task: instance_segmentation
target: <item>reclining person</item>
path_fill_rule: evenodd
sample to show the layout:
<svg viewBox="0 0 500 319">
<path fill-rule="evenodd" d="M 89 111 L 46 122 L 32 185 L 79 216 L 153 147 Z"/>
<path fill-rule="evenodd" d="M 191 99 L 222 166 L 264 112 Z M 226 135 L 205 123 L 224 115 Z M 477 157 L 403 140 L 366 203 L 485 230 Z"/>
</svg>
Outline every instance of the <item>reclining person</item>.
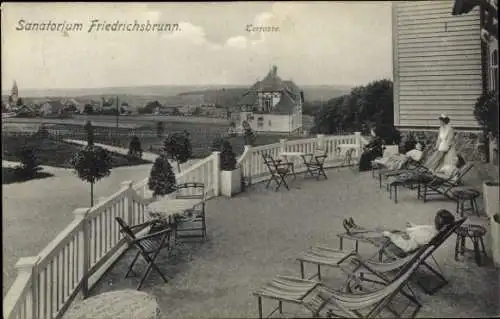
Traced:
<svg viewBox="0 0 500 319">
<path fill-rule="evenodd" d="M 395 154 L 388 157 L 384 157 L 378 158 L 373 161 L 375 163 L 386 167 L 390 169 L 400 169 L 409 161 L 419 162 L 422 158 L 423 154 L 423 145 L 420 143 L 416 143 L 415 148 L 409 151 L 404 154 Z"/>
<path fill-rule="evenodd" d="M 411 223 L 407 223 L 407 227 L 404 231 L 396 230 L 391 230 L 379 228 L 371 229 L 359 226 L 354 222 L 352 218 L 348 219 L 344 219 L 343 224 L 348 234 L 357 237 L 368 239 L 375 244 L 382 246 L 389 240 L 391 241 L 384 247 L 398 257 L 402 257 L 426 244 L 435 236 L 446 227 L 455 221 L 454 215 L 447 210 L 441 209 L 436 214 L 434 220 L 434 225 L 415 225 Z"/>
</svg>

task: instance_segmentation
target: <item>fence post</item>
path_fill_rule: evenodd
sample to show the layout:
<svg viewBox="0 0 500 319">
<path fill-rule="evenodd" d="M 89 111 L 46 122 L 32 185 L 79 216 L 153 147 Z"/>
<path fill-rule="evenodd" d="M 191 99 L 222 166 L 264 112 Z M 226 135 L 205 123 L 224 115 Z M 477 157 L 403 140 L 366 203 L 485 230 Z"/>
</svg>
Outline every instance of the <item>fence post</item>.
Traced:
<svg viewBox="0 0 500 319">
<path fill-rule="evenodd" d="M 126 200 L 126 211 L 124 215 L 126 218 L 128 224 L 130 225 L 134 225 L 133 207 L 133 203 L 127 195 Z M 121 190 L 132 189 L 133 185 L 133 181 L 123 181 L 121 184 Z"/>
<path fill-rule="evenodd" d="M 250 145 L 245 145 L 243 154 L 248 154 L 248 167 L 247 171 L 248 177 L 247 175 L 248 186 L 252 185 L 252 146 Z"/>
<path fill-rule="evenodd" d="M 215 151 L 211 154 L 214 156 L 214 177 L 213 175 L 214 181 L 214 195 L 215 197 L 219 196 L 220 192 L 220 153 L 219 151 Z"/>
<path fill-rule="evenodd" d="M 280 151 L 282 152 L 286 152 L 286 145 L 287 139 L 280 139 L 280 145 L 281 143 Z"/>
<path fill-rule="evenodd" d="M 363 148 L 363 145 L 361 136 L 361 132 L 355 132 L 356 143 L 358 146 L 358 148 L 356 150 L 356 157 L 360 157 L 362 148 Z"/>
<path fill-rule="evenodd" d="M 28 304 L 28 311 L 31 311 L 32 318 L 38 318 L 37 314 L 38 312 L 38 304 L 37 300 L 38 292 L 38 283 L 37 264 L 39 260 L 39 256 L 34 256 L 30 257 L 23 257 L 18 260 L 14 267 L 17 270 L 18 276 L 24 276 L 28 275 L 31 276 L 31 305 Z M 11 305 L 7 305 L 4 303 L 5 308 L 13 306 Z M 7 318 L 12 314 L 10 313 L 4 318 Z M 11 310 L 15 310 L 12 307 Z"/>
<path fill-rule="evenodd" d="M 323 134 L 317 134 L 317 147 L 318 149 L 322 149 L 326 148 L 324 147 L 325 141 L 324 142 L 325 138 L 325 135 Z"/>
<path fill-rule="evenodd" d="M 90 209 L 88 208 L 78 208 L 73 211 L 74 218 L 82 221 L 82 234 L 81 243 L 78 244 L 83 246 L 81 259 L 82 267 L 82 274 L 81 291 L 84 299 L 88 296 L 88 284 L 90 265 L 90 239 L 91 241 L 89 224 L 87 219 L 87 215 Z"/>
</svg>

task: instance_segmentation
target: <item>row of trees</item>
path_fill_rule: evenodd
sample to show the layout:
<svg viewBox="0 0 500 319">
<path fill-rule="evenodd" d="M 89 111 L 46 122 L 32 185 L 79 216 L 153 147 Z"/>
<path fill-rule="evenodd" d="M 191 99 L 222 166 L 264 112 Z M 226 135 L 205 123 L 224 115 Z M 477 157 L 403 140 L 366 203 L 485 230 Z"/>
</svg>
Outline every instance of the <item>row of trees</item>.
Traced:
<svg viewBox="0 0 500 319">
<path fill-rule="evenodd" d="M 313 130 L 315 133 L 330 134 L 337 134 L 347 132 L 361 131 L 365 134 L 369 132 L 369 128 L 375 125 L 376 127 L 385 126 L 393 127 L 393 83 L 389 80 L 381 80 L 372 82 L 365 86 L 360 86 L 352 89 L 349 94 L 334 98 L 323 104 L 315 114 L 314 126 Z"/>
</svg>

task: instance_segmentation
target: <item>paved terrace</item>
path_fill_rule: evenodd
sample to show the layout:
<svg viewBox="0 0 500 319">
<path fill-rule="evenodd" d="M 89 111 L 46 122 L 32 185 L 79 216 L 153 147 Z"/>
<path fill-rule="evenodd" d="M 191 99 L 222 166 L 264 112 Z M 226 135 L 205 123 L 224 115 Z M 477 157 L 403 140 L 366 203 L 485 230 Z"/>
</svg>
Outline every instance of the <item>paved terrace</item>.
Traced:
<svg viewBox="0 0 500 319">
<path fill-rule="evenodd" d="M 376 180 L 371 178 L 370 172 L 361 173 L 349 168 L 328 170 L 329 181 L 304 180 L 300 175 L 292 185 L 291 191 L 283 189 L 277 192 L 264 189 L 263 183 L 252 186 L 247 192 L 230 199 L 220 197 L 209 201 L 207 208 L 208 242 L 197 244 L 187 244 L 172 257 L 159 258 L 158 264 L 171 281 L 165 283 L 153 272 L 143 290 L 157 297 L 164 318 L 206 318 L 257 317 L 257 300 L 251 293 L 276 274 L 300 276 L 298 263 L 294 257 L 316 243 L 338 247 L 336 234 L 343 231 L 341 220 L 350 215 L 361 225 L 380 225 L 402 228 L 408 220 L 417 223 L 432 223 L 435 212 L 442 207 L 454 211 L 456 205 L 449 200 L 437 199 L 426 203 L 416 200 L 415 191 L 401 190 L 398 205 L 388 199 L 388 194 L 377 186 Z M 470 252 L 464 261 L 456 262 L 453 257 L 455 236 L 453 236 L 434 254 L 450 283 L 433 296 L 425 295 L 421 290 L 416 289 L 424 305 L 417 317 L 488 317 L 499 313 L 499 272 L 489 262 L 486 266 L 477 267 Z M 139 277 L 123 278 L 134 251 L 127 252 L 94 289 L 92 295 L 127 288 L 135 289 Z M 324 280 L 332 286 L 340 288 L 344 278 L 338 269 L 323 268 Z M 284 311 L 295 315 L 306 314 L 297 307 L 285 304 Z M 265 299 L 263 303 L 265 314 L 276 304 Z M 361 245 L 362 252 L 371 248 Z M 314 265 L 305 270 L 314 271 Z"/>
</svg>

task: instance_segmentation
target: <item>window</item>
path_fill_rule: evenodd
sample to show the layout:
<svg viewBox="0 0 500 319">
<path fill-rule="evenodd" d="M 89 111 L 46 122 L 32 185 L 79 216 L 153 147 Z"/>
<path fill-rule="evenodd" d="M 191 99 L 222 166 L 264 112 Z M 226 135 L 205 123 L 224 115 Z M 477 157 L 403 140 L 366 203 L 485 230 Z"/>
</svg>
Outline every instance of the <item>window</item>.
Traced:
<svg viewBox="0 0 500 319">
<path fill-rule="evenodd" d="M 490 86 L 489 88 L 490 90 L 498 92 L 499 90 L 498 75 L 499 77 L 498 66 L 498 49 L 495 49 L 491 52 L 490 57 L 489 73 L 490 79 Z"/>
<path fill-rule="evenodd" d="M 247 121 L 252 121 L 254 118 L 255 117 L 251 114 L 247 114 L 246 119 L 247 117 Z"/>
<path fill-rule="evenodd" d="M 259 117 L 258 120 L 257 124 L 258 128 L 263 128 L 263 125 L 264 121 L 263 117 Z"/>
<path fill-rule="evenodd" d="M 264 111 L 266 112 L 270 112 L 272 109 L 272 97 L 266 97 L 264 101 Z"/>
<path fill-rule="evenodd" d="M 269 127 L 272 126 L 271 119 L 270 121 L 269 119 L 268 124 Z"/>
</svg>

